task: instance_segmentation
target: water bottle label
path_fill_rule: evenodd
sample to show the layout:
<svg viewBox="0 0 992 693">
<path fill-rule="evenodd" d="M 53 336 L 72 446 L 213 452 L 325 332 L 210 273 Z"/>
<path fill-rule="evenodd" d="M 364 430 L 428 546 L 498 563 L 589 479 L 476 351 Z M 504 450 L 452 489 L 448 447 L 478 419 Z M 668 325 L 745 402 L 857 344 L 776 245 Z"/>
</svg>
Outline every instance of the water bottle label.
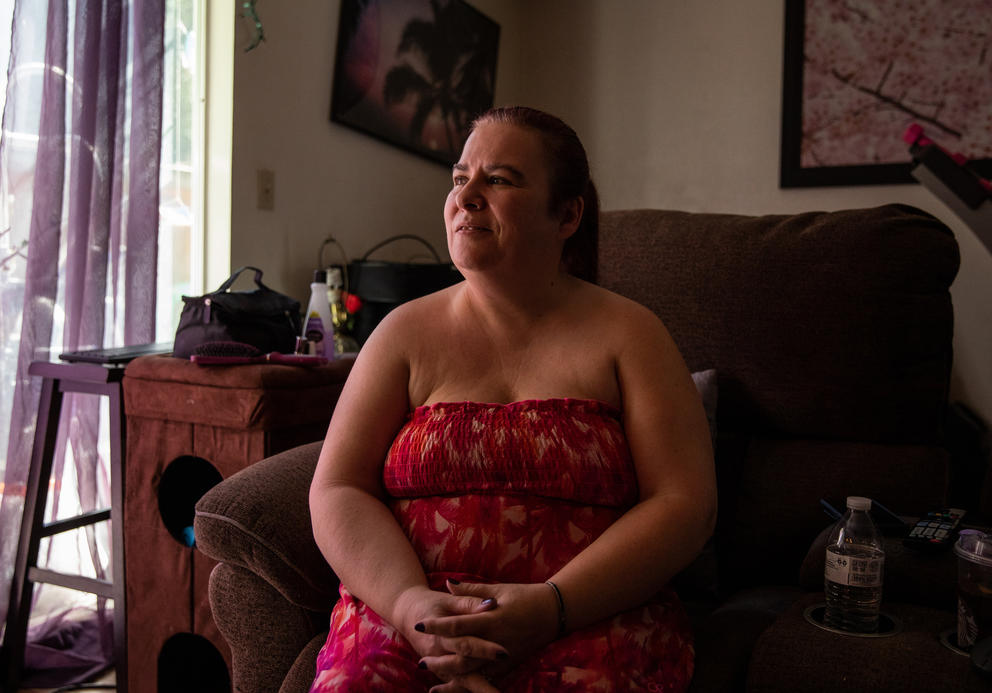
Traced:
<svg viewBox="0 0 992 693">
<path fill-rule="evenodd" d="M 826 579 L 838 584 L 856 587 L 876 587 L 882 585 L 883 557 L 865 557 L 840 554 L 828 549 L 826 553 L 825 574 Z"/>
</svg>

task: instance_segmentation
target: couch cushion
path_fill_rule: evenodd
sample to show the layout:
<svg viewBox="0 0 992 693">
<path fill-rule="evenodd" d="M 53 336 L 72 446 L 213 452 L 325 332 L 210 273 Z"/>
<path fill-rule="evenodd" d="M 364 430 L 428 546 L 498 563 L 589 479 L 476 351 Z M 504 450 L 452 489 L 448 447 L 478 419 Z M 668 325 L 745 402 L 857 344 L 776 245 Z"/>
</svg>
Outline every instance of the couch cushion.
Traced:
<svg viewBox="0 0 992 693">
<path fill-rule="evenodd" d="M 688 693 L 723 693 L 740 690 L 746 674 L 752 650 L 761 633 L 769 626 L 792 604 L 804 595 L 799 588 L 778 588 L 749 589 L 740 592 L 711 612 L 700 615 L 692 614 L 692 603 L 687 605 L 693 618 L 696 654 L 695 669 Z"/>
<path fill-rule="evenodd" d="M 720 425 L 816 438 L 909 443 L 938 441 L 948 389 L 951 357 L 952 315 L 949 287 L 959 267 L 958 247 L 949 229 L 930 215 L 906 206 L 890 205 L 879 208 L 758 217 L 651 210 L 603 212 L 599 240 L 599 281 L 604 286 L 648 306 L 664 320 L 692 370 L 717 368 L 720 375 Z"/>
<path fill-rule="evenodd" d="M 702 371 L 698 371 L 691 374 L 693 380 L 701 399 L 709 427 L 711 439 L 714 445 L 717 437 L 717 410 L 719 398 L 718 385 L 718 375 L 716 369 L 709 369 Z"/>
<path fill-rule="evenodd" d="M 715 542 L 712 536 L 695 559 L 672 579 L 672 585 L 682 599 L 709 601 L 717 599 L 720 594 L 719 573 Z M 716 417 L 718 402 L 718 378 L 715 368 L 703 371 L 698 371 L 691 374 L 701 399 L 710 430 L 711 440 L 715 448 L 717 438 Z"/>
</svg>

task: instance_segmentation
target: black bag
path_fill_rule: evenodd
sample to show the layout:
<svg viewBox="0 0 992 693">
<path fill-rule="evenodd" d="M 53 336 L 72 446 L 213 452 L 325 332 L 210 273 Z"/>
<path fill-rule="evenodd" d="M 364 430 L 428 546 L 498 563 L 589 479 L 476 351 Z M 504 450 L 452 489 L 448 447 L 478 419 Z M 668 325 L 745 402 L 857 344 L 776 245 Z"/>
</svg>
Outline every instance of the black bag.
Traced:
<svg viewBox="0 0 992 693">
<path fill-rule="evenodd" d="M 174 342 L 173 356 L 188 359 L 199 345 L 209 342 L 231 341 L 252 345 L 264 353 L 274 352 L 290 353 L 294 351 L 296 337 L 301 334 L 300 304 L 297 300 L 270 289 L 262 283 L 262 269 L 246 266 L 238 269 L 214 292 L 197 297 L 182 296 L 184 304 Z M 254 281 L 258 288 L 251 291 L 229 291 L 241 271 L 254 270 Z"/>
<path fill-rule="evenodd" d="M 356 313 L 353 335 L 361 345 L 386 314 L 400 304 L 447 287 L 462 280 L 462 276 L 452 263 L 444 263 L 432 245 L 424 239 L 416 235 L 402 234 L 388 238 L 369 249 L 361 259 L 348 263 L 348 291 L 358 296 L 362 302 L 362 308 Z M 369 260 L 369 255 L 395 240 L 416 240 L 428 248 L 435 262 L 393 262 Z"/>
</svg>

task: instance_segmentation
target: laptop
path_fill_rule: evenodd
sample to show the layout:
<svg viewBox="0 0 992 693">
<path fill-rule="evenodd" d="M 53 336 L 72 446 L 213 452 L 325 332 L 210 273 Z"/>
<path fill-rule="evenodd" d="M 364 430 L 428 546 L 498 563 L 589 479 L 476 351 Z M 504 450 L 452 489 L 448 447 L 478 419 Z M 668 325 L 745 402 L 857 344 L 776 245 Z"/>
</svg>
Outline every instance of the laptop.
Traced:
<svg viewBox="0 0 992 693">
<path fill-rule="evenodd" d="M 160 342 L 156 343 L 146 344 L 63 352 L 59 356 L 61 361 L 102 364 L 125 364 L 140 356 L 170 354 L 173 349 L 173 342 Z"/>
</svg>

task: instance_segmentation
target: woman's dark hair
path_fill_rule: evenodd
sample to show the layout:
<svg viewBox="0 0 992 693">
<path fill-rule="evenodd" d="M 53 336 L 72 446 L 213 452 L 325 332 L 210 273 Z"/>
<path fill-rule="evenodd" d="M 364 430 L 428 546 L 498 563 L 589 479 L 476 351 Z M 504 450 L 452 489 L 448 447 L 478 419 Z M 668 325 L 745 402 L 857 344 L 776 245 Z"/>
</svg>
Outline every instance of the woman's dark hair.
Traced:
<svg viewBox="0 0 992 693">
<path fill-rule="evenodd" d="M 590 176 L 589 166 L 585 149 L 574 130 L 557 117 L 533 108 L 517 106 L 490 109 L 476 118 L 472 125 L 473 129 L 482 123 L 504 123 L 532 129 L 540 135 L 546 147 L 551 172 L 550 189 L 551 212 L 559 213 L 568 201 L 580 196 L 584 201 L 584 210 L 578 229 L 565 241 L 562 258 L 567 271 L 580 278 L 592 282 L 596 282 L 597 262 L 599 207 L 598 195 Z"/>
</svg>

